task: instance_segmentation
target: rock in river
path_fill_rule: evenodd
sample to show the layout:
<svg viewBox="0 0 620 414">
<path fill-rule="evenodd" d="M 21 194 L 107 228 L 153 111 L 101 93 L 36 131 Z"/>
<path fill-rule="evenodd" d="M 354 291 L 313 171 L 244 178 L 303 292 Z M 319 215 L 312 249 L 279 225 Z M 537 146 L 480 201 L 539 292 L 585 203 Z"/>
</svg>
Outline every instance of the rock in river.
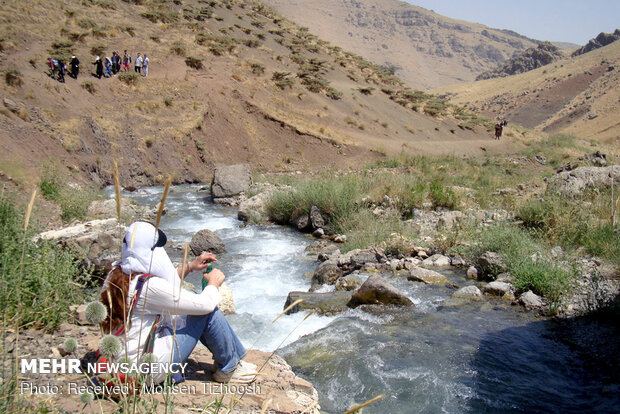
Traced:
<svg viewBox="0 0 620 414">
<path fill-rule="evenodd" d="M 222 253 L 226 252 L 225 246 L 222 240 L 216 233 L 208 229 L 204 229 L 197 232 L 192 238 L 190 244 L 190 248 L 193 254 L 197 256 L 201 254 L 204 251 L 214 253 Z"/>
<path fill-rule="evenodd" d="M 409 298 L 399 291 L 382 277 L 377 275 L 371 275 L 357 291 L 353 295 L 347 305 L 350 307 L 355 307 L 366 304 L 379 304 L 388 305 L 411 306 L 415 306 Z"/>
<path fill-rule="evenodd" d="M 297 305 L 288 311 L 287 314 L 295 313 L 304 310 L 315 310 L 319 313 L 332 313 L 341 312 L 347 309 L 347 305 L 353 294 L 353 292 L 347 291 L 340 291 L 317 293 L 319 292 L 307 292 L 295 291 L 289 293 L 284 308 L 302 298 L 302 302 Z"/>
</svg>

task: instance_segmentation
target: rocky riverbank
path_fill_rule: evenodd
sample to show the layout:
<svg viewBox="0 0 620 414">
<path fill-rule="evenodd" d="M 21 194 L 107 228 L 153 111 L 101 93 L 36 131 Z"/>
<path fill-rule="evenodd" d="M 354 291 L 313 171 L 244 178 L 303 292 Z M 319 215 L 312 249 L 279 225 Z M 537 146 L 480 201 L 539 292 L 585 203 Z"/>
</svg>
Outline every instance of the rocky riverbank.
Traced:
<svg viewBox="0 0 620 414">
<path fill-rule="evenodd" d="M 180 384 L 170 396 L 158 392 L 142 394 L 143 404 L 157 407 L 151 412 L 164 413 L 166 401 L 171 404 L 175 413 L 193 413 L 197 409 L 201 410 L 218 400 L 226 407 L 230 407 L 234 398 L 242 401 L 236 403 L 232 413 L 250 413 L 259 411 L 298 414 L 302 412 L 319 414 L 318 394 L 311 383 L 296 376 L 289 365 L 279 356 L 256 350 L 249 351 L 246 360 L 262 368 L 259 376 L 253 384 L 243 387 L 230 386 L 226 388 L 212 380 L 213 362 L 210 352 L 200 345 L 194 351 L 188 361 L 186 381 Z M 18 387 L 33 409 L 43 402 L 61 412 L 79 413 L 90 413 L 113 412 L 119 408 L 119 404 L 109 399 L 96 400 L 88 404 L 84 404 L 76 390 L 86 385 L 86 377 L 81 374 L 39 374 L 22 374 Z M 19 334 L 19 359 L 53 359 L 62 364 L 61 360 L 68 360 L 82 357 L 97 349 L 101 336 L 99 327 L 78 324 L 81 316 L 76 313 L 74 320 L 63 324 L 52 334 L 30 329 Z M 72 337 L 79 343 L 75 353 L 66 353 L 63 349 L 63 341 Z M 15 334 L 10 334 L 4 341 L 5 350 L 15 353 Z M 10 363 L 8 359 L 4 363 L 3 372 L 10 372 Z"/>
</svg>

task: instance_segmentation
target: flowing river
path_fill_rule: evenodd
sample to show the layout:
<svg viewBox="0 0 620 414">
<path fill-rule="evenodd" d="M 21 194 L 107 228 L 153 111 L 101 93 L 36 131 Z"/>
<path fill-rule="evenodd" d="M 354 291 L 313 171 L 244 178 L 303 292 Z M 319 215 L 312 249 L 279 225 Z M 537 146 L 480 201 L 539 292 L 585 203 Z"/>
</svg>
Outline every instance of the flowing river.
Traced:
<svg viewBox="0 0 620 414">
<path fill-rule="evenodd" d="M 308 289 L 311 281 L 302 275 L 317 266 L 316 257 L 306 254 L 305 249 L 312 239 L 288 228 L 277 226 L 244 226 L 236 217 L 236 208 L 218 206 L 211 203 L 206 193 L 195 186 L 173 186 L 166 202 L 168 214 L 162 217 L 161 226 L 172 243 L 167 248 L 172 258 L 180 261 L 182 244 L 188 243 L 195 232 L 205 228 L 215 231 L 226 243 L 227 253 L 219 255 L 216 266 L 224 271 L 233 293 L 237 314 L 227 317 L 246 346 L 268 351 L 277 349 L 298 374 L 312 382 L 319 392 L 322 410 L 328 413 L 339 413 L 380 394 L 383 399 L 364 409 L 364 413 L 557 412 L 620 412 L 620 389 L 618 372 L 607 372 L 618 360 L 617 348 L 612 349 L 612 364 L 606 367 L 597 359 L 586 356 L 566 338 L 574 332 L 571 328 L 507 305 L 500 300 L 485 300 L 473 304 L 455 307 L 443 306 L 453 290 L 393 278 L 389 280 L 415 303 L 415 309 L 351 310 L 336 316 L 312 316 L 304 321 L 305 313 L 284 316 L 272 325 L 271 321 L 282 311 L 288 292 Z M 156 206 L 163 194 L 160 186 L 122 194 L 143 205 Z M 472 283 L 459 274 L 443 272 L 459 286 Z M 608 336 L 620 334 L 616 324 L 601 326 Z M 188 280 L 200 288 L 200 274 L 189 275 Z"/>
</svg>

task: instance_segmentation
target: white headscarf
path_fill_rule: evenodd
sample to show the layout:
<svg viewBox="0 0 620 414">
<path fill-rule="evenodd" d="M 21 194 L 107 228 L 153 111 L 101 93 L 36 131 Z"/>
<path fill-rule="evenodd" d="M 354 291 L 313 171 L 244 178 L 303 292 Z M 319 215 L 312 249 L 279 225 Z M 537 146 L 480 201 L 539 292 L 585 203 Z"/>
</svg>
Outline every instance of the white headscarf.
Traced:
<svg viewBox="0 0 620 414">
<path fill-rule="evenodd" d="M 161 278 L 169 282 L 172 286 L 172 291 L 175 298 L 177 298 L 180 291 L 180 278 L 175 268 L 163 247 L 166 242 L 166 235 L 160 230 L 156 231 L 154 226 L 147 222 L 139 221 L 133 223 L 127 228 L 123 242 L 122 253 L 122 260 L 112 265 L 119 265 L 124 273 L 129 275 L 144 274 L 148 273 Z"/>
</svg>

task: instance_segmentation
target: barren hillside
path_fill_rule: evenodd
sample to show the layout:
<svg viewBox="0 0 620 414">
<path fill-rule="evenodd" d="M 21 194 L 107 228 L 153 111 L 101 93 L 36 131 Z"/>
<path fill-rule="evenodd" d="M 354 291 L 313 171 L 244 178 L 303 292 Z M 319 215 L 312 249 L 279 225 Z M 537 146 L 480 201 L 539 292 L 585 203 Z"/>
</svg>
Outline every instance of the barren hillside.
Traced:
<svg viewBox="0 0 620 414">
<path fill-rule="evenodd" d="M 620 108 L 620 42 L 615 42 L 609 45 L 577 57 L 567 58 L 524 74 L 498 79 L 494 79 L 438 89 L 436 93 L 449 96 L 452 102 L 465 105 L 472 110 L 493 118 L 507 118 L 510 122 L 552 133 L 562 132 L 605 142 L 615 142 L 620 135 L 620 122 L 618 115 Z"/>
<path fill-rule="evenodd" d="M 399 70 L 395 73 L 413 87 L 427 89 L 455 83 L 473 81 L 478 74 L 491 69 L 525 49 L 537 46 L 534 41 L 513 32 L 489 28 L 483 25 L 444 17 L 431 11 L 397 0 L 266 0 L 265 2 L 292 20 L 309 27 L 310 31 L 335 44 L 359 54 L 375 63 L 383 65 L 395 65 Z"/>
<path fill-rule="evenodd" d="M 5 176 L 24 180 L 35 179 L 41 165 L 49 158 L 60 160 L 77 178 L 86 176 L 98 184 L 109 183 L 112 160 L 118 160 L 124 183 L 147 184 L 158 182 L 170 173 L 176 182 L 207 180 L 214 165 L 248 161 L 258 170 L 311 170 L 324 165 L 352 166 L 405 149 L 427 153 L 468 153 L 507 148 L 491 141 L 483 121 L 436 98 L 408 88 L 396 78 L 358 56 L 331 45 L 281 17 L 258 1 L 172 1 L 68 0 L 46 4 L 29 0 L 6 2 L 0 12 L 2 46 L 0 66 L 4 78 L 1 83 L 0 138 L 0 169 Z M 135 59 L 137 52 L 150 56 L 150 69 L 148 78 L 124 74 L 98 79 L 92 75 L 94 55 L 108 56 L 127 49 Z M 82 62 L 78 80 L 67 76 L 64 84 L 48 76 L 47 56 L 70 57 L 74 52 Z"/>
</svg>

